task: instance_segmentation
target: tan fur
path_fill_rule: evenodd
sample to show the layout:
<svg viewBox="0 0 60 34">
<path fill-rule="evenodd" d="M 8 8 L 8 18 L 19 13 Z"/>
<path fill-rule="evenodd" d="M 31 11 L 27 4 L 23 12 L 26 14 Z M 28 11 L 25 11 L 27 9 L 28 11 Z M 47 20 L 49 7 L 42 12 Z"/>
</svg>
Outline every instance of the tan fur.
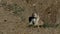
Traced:
<svg viewBox="0 0 60 34">
<path fill-rule="evenodd" d="M 43 25 L 44 23 L 41 19 L 37 13 L 34 13 L 35 16 L 33 16 L 37 18 L 34 25 L 35 26 Z"/>
</svg>

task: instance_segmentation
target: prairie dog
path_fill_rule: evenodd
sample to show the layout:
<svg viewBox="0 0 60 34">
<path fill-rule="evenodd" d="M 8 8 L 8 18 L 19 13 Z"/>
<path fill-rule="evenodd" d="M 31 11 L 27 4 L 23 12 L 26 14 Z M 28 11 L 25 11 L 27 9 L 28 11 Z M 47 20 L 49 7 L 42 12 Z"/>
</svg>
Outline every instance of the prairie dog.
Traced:
<svg viewBox="0 0 60 34">
<path fill-rule="evenodd" d="M 37 26 L 42 25 L 45 23 L 42 21 L 37 13 L 32 13 L 32 15 L 33 16 L 29 17 L 29 25 Z"/>
</svg>

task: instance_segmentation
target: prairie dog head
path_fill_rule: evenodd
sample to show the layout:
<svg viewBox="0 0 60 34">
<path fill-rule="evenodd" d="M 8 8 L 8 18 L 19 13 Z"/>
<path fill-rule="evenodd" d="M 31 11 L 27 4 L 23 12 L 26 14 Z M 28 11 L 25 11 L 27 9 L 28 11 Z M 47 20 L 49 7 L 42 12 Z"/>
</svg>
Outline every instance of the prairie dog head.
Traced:
<svg viewBox="0 0 60 34">
<path fill-rule="evenodd" d="M 33 17 L 37 17 L 38 16 L 37 13 L 33 13 L 32 15 Z"/>
</svg>

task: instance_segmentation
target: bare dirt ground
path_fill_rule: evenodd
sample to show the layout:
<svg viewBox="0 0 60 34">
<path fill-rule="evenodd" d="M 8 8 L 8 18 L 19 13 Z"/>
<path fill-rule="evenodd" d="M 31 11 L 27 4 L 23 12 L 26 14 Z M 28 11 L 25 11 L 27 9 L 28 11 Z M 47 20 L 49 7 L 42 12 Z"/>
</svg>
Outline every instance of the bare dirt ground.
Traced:
<svg viewBox="0 0 60 34">
<path fill-rule="evenodd" d="M 45 23 L 49 23 L 51 26 L 51 23 L 53 27 L 55 24 L 60 24 L 60 4 L 60 0 L 0 0 L 0 34 L 60 34 L 60 25 L 59 26 L 55 28 L 51 27 L 43 28 L 44 27 L 40 28 L 39 27 L 39 32 L 38 29 L 38 28 L 31 27 L 27 27 L 28 25 L 28 17 L 34 12 L 36 12 L 40 14 L 38 15 L 42 17 L 41 18 L 44 22 Z"/>
</svg>

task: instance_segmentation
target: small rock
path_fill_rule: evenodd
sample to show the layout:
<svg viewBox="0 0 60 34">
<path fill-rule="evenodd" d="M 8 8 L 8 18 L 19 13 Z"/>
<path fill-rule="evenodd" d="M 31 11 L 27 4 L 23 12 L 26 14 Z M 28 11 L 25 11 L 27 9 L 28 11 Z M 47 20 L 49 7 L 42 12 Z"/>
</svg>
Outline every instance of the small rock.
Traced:
<svg viewBox="0 0 60 34">
<path fill-rule="evenodd" d="M 5 23 L 7 20 L 4 20 Z"/>
<path fill-rule="evenodd" d="M 36 4 L 33 4 L 33 6 L 36 6 Z"/>
</svg>

